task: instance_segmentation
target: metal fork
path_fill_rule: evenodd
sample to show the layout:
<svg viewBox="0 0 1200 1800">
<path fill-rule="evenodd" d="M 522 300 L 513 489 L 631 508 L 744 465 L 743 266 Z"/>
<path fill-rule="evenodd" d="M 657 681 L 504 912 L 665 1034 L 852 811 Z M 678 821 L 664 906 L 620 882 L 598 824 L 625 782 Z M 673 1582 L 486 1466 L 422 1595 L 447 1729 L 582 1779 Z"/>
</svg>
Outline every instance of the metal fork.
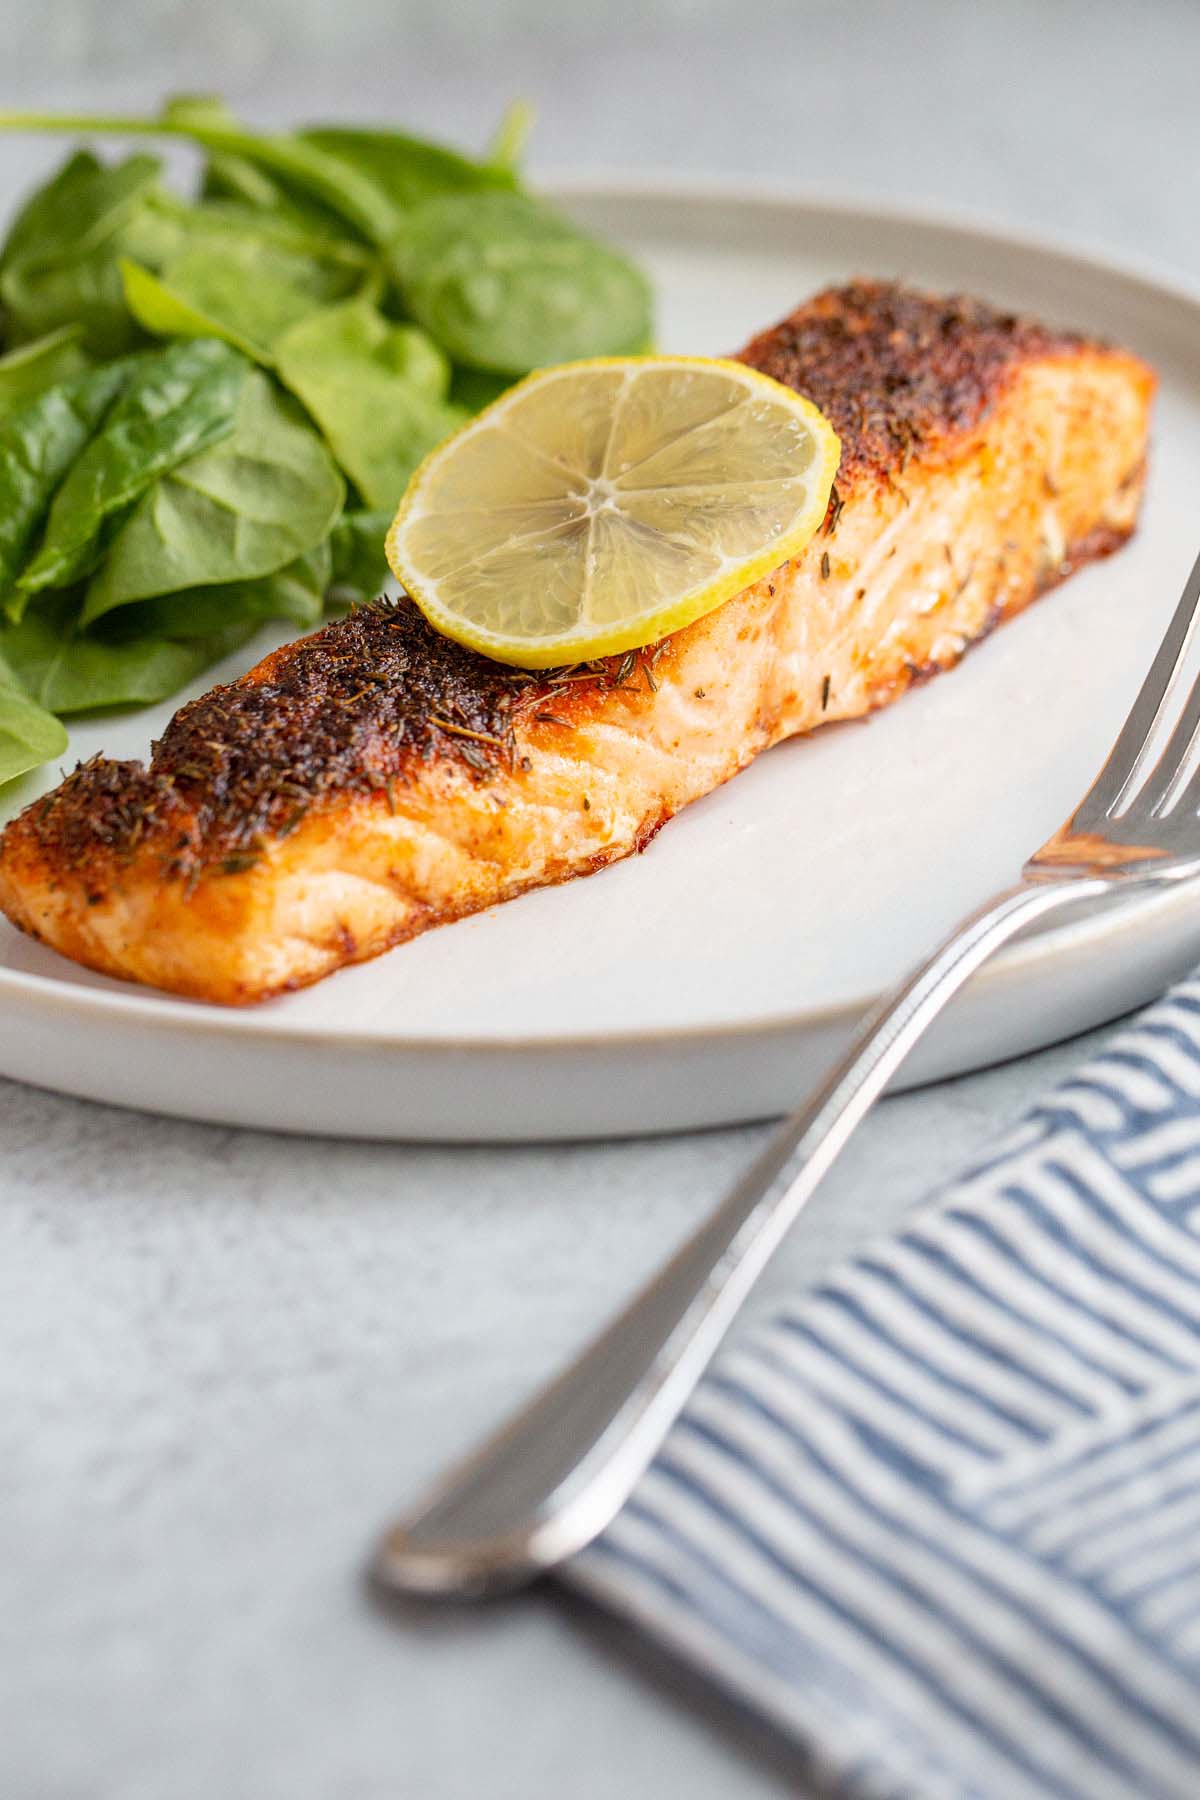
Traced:
<svg viewBox="0 0 1200 1800">
<path fill-rule="evenodd" d="M 737 1187 L 655 1278 L 569 1368 L 438 1486 L 410 1518 L 389 1531 L 373 1557 L 372 1576 L 387 1590 L 430 1596 L 475 1596 L 518 1587 L 587 1545 L 611 1521 L 662 1443 L 761 1272 L 856 1127 L 919 1038 L 969 976 L 1023 926 L 1060 908 L 1117 890 L 1172 882 L 1200 873 L 1200 774 L 1190 767 L 1200 727 L 1200 679 L 1177 708 L 1171 694 L 1189 649 L 1200 608 L 1200 563 L 1198 559 L 1143 687 L 1098 778 L 1068 822 L 1027 861 L 1018 883 L 976 911 L 873 1012 L 848 1053 L 805 1104 L 783 1123 Z M 1175 718 L 1161 754 L 1154 751 Z"/>
</svg>

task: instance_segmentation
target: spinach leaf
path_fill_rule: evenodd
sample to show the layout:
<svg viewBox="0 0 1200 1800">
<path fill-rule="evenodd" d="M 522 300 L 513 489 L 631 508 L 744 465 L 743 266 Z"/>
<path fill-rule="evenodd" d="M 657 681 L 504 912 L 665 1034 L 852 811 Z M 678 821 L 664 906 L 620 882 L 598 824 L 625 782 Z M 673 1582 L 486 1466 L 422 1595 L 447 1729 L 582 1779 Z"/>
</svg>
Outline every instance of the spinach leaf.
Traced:
<svg viewBox="0 0 1200 1800">
<path fill-rule="evenodd" d="M 116 165 L 105 166 L 89 151 L 75 151 L 52 177 L 28 199 L 11 226 L 0 263 L 7 270 L 19 264 L 40 262 L 66 254 L 84 255 L 110 239 L 160 179 L 162 163 L 150 155 L 135 155 Z"/>
<path fill-rule="evenodd" d="M 0 660 L 0 783 L 5 783 L 64 753 L 68 744 L 67 732 L 58 719 L 38 705 L 24 692 L 12 670 Z"/>
<path fill-rule="evenodd" d="M 332 566 L 328 587 L 329 597 L 335 604 L 349 605 L 374 599 L 383 591 L 391 576 L 383 546 L 393 515 L 391 510 L 355 510 L 344 512 L 334 529 L 331 540 Z"/>
<path fill-rule="evenodd" d="M 325 445 L 265 374 L 252 368 L 245 379 L 233 434 L 219 445 L 162 477 L 138 502 L 88 589 L 83 620 L 88 624 L 116 607 L 193 587 L 214 585 L 270 574 L 309 551 L 328 536 L 344 502 L 344 484 Z"/>
<path fill-rule="evenodd" d="M 257 134 L 241 129 L 207 127 L 176 132 L 211 150 L 232 152 L 274 174 L 301 195 L 316 200 L 368 242 L 386 245 L 399 222 L 394 204 L 377 184 L 343 158 L 331 155 L 327 151 L 296 136 Z"/>
<path fill-rule="evenodd" d="M 508 390 L 513 381 L 512 377 L 461 366 L 454 368 L 450 390 L 450 398 L 452 402 L 465 408 L 470 415 L 481 411 Z"/>
<path fill-rule="evenodd" d="M 0 358 L 0 418 L 20 409 L 46 389 L 85 370 L 90 363 L 80 344 L 80 332 L 77 327 L 67 326 L 12 351 Z"/>
<path fill-rule="evenodd" d="M 546 364 L 624 351 L 647 340 L 651 329 L 651 296 L 645 277 L 626 257 L 582 233 L 555 212 L 520 194 L 483 193 L 455 195 L 426 202 L 411 215 L 395 242 L 392 253 L 400 287 L 413 317 L 461 363 L 514 376 Z"/>
<path fill-rule="evenodd" d="M 58 487 L 129 378 L 129 364 L 116 362 L 50 387 L 24 407 L 0 420 L 0 595 L 8 591 L 23 566 Z"/>
<path fill-rule="evenodd" d="M 159 178 L 160 164 L 152 157 L 138 156 L 108 168 L 87 157 L 74 157 L 20 215 L 6 247 L 0 279 L 0 293 L 13 333 L 24 341 L 69 324 L 81 329 L 86 347 L 99 355 L 119 354 L 137 339 L 126 309 L 116 261 L 119 248 L 146 247 L 147 231 L 138 227 Z"/>
<path fill-rule="evenodd" d="M 79 325 L 87 350 L 99 359 L 122 355 L 137 347 L 141 336 L 127 309 L 113 248 L 105 247 L 78 258 L 65 257 L 42 265 L 19 264 L 0 278 L 0 299 L 5 303 L 15 342 L 24 342 L 68 324 Z"/>
<path fill-rule="evenodd" d="M 69 593 L 55 597 L 49 605 L 31 610 L 19 624 L 9 626 L 0 637 L 0 650 L 33 698 L 52 713 L 69 714 L 122 705 L 146 705 L 169 697 L 215 662 L 239 648 L 257 629 L 256 621 L 240 621 L 208 636 L 177 641 L 124 630 L 122 621 L 87 630 L 81 626 L 78 594 Z"/>
<path fill-rule="evenodd" d="M 414 469 L 427 452 L 468 416 L 445 401 L 450 369 L 434 344 L 413 326 L 391 324 L 368 300 L 352 301 L 312 314 L 277 342 L 275 360 L 280 377 L 304 403 L 363 499 L 373 508 L 395 507 Z"/>
<path fill-rule="evenodd" d="M 311 196 L 290 190 L 277 178 L 246 156 L 227 152 L 215 152 L 206 157 L 200 187 L 201 200 L 207 203 L 238 207 L 259 220 L 332 235 L 345 230 L 345 223 L 327 205 Z"/>
<path fill-rule="evenodd" d="M 219 336 L 269 367 L 275 341 L 294 324 L 345 292 L 361 271 L 287 252 L 277 243 L 227 228 L 222 241 L 206 241 L 202 234 L 168 262 L 159 276 L 126 259 L 121 266 L 126 301 L 131 312 L 147 330 L 161 336 Z"/>
<path fill-rule="evenodd" d="M 120 618 L 129 621 L 129 631 L 177 638 L 204 637 L 233 625 L 282 618 L 304 629 L 320 622 L 332 573 L 331 539 L 326 539 L 311 551 L 274 573 L 257 579 L 193 588 L 147 600 L 123 609 Z"/>
<path fill-rule="evenodd" d="M 396 132 L 346 127 L 313 127 L 297 133 L 297 141 L 318 150 L 373 181 L 400 215 L 429 199 L 444 194 L 494 189 L 511 190 L 517 185 L 514 173 L 505 163 L 476 161 L 432 142 Z"/>
<path fill-rule="evenodd" d="M 269 222 L 317 230 L 330 237 L 345 229 L 343 219 L 318 199 L 288 191 L 280 180 L 248 156 L 229 150 L 211 151 L 204 159 L 199 190 L 202 203 L 233 206 L 253 215 L 259 223 Z M 162 110 L 162 120 L 182 126 L 191 124 L 239 130 L 239 123 L 224 101 L 216 96 L 177 95 L 167 101 Z"/>
<path fill-rule="evenodd" d="M 243 356 L 213 338 L 179 342 L 138 360 L 123 392 L 66 477 L 53 500 L 41 549 L 18 578 L 18 588 L 29 596 L 50 588 L 65 588 L 93 570 L 103 553 L 106 531 L 162 475 L 232 434 L 248 366 Z"/>
<path fill-rule="evenodd" d="M 155 263 L 158 268 L 184 249 L 202 248 L 212 253 L 227 252 L 237 255 L 277 253 L 300 286 L 310 286 L 326 298 L 379 268 L 378 253 L 369 246 L 340 234 L 337 220 L 328 228 L 295 220 L 286 214 L 259 211 L 238 201 L 209 199 L 191 202 L 165 193 L 153 196 L 146 204 L 170 221 L 176 232 L 176 240 Z"/>
<path fill-rule="evenodd" d="M 121 258 L 120 268 L 125 300 L 131 314 L 146 331 L 159 337 L 221 338 L 253 360 L 266 361 L 269 353 L 226 321 L 222 322 L 181 293 L 161 277 L 128 258 Z"/>
<path fill-rule="evenodd" d="M 163 122 L 183 126 L 191 125 L 236 128 L 238 121 L 223 98 L 219 94 L 208 93 L 180 92 L 169 96 L 162 105 L 159 117 Z"/>
<path fill-rule="evenodd" d="M 515 163 L 528 130 L 529 108 L 519 104 L 506 115 L 489 159 L 481 162 L 432 141 L 399 132 L 359 127 L 315 126 L 296 131 L 292 143 L 318 151 L 355 175 L 373 183 L 399 213 L 435 195 L 486 188 L 515 188 Z M 282 162 L 262 163 L 248 146 L 240 153 L 214 151 L 205 176 L 205 191 L 237 196 L 255 206 L 313 221 L 332 218 L 326 202 L 307 186 L 305 171 L 295 174 Z M 223 102 L 214 97 L 177 97 L 164 108 L 163 118 L 178 126 L 229 132 L 243 130 Z"/>
<path fill-rule="evenodd" d="M 77 148 L 70 153 L 54 174 L 28 195 L 11 222 L 5 242 L 0 251 L 0 270 L 17 261 L 27 252 L 45 245 L 48 238 L 61 245 L 66 235 L 62 227 L 68 206 L 74 204 L 72 197 L 101 172 L 102 165 L 92 151 Z"/>
<path fill-rule="evenodd" d="M 228 115 L 192 102 L 169 109 L 157 118 L 72 114 L 0 113 L 0 130 L 71 130 L 96 135 L 171 137 L 188 140 L 210 151 L 241 156 L 320 202 L 367 242 L 385 245 L 393 235 L 399 222 L 398 208 L 379 185 L 351 162 L 293 134 L 255 133 L 232 120 Z"/>
</svg>

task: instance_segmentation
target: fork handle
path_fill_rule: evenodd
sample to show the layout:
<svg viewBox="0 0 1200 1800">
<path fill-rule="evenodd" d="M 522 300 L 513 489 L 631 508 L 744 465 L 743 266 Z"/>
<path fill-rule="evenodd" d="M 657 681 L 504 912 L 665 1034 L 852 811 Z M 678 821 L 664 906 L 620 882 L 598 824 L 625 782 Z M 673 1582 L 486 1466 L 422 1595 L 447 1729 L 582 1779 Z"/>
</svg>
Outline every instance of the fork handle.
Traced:
<svg viewBox="0 0 1200 1800">
<path fill-rule="evenodd" d="M 581 1549 L 609 1524 L 663 1442 L 756 1280 L 854 1130 L 923 1033 L 969 976 L 1024 925 L 1059 908 L 1108 890 L 1106 878 L 1025 880 L 975 912 L 870 1015 L 850 1049 L 810 1098 L 777 1129 L 748 1173 L 659 1273 L 565 1371 L 438 1485 L 413 1515 L 387 1532 L 371 1564 L 375 1580 L 389 1591 L 428 1596 L 474 1596 L 516 1588 Z"/>
</svg>

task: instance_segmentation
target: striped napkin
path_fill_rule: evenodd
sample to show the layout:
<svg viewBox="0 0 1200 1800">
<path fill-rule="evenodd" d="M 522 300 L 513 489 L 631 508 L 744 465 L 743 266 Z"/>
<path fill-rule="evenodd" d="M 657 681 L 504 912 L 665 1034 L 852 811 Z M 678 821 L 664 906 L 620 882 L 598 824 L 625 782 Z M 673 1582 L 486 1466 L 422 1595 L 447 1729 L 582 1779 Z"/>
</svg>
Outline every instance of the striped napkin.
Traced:
<svg viewBox="0 0 1200 1800">
<path fill-rule="evenodd" d="M 822 1787 L 867 1800 L 1005 1800 L 1068 1795 L 1074 1800 L 1196 1800 L 1200 1793 L 1200 980 L 1180 985 L 1028 1115 L 997 1149 L 937 1196 L 906 1229 L 865 1252 L 719 1360 L 618 1519 L 568 1570 L 568 1579 L 640 1626 L 804 1745 Z"/>
</svg>

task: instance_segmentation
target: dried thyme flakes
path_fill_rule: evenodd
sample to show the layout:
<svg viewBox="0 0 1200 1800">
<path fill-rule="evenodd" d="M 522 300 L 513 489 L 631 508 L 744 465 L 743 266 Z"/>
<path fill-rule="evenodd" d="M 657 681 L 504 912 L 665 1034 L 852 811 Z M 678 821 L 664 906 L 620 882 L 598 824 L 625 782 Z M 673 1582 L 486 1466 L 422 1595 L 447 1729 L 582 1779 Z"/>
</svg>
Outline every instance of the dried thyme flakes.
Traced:
<svg viewBox="0 0 1200 1800">
<path fill-rule="evenodd" d="M 253 675 L 219 688 L 182 708 L 153 747 L 151 767 L 94 758 L 38 805 L 38 836 L 72 867 L 83 867 L 99 852 L 127 861 L 143 843 L 156 845 L 166 874 L 193 885 L 205 872 L 246 873 L 260 861 L 268 844 L 293 832 L 312 809 L 339 794 L 374 794 L 396 813 L 396 784 L 416 765 L 451 758 L 479 782 L 515 767 L 526 774 L 533 762 L 517 752 L 516 727 L 524 718 L 570 730 L 577 696 L 625 692 L 644 695 L 658 686 L 654 670 L 666 644 L 531 675 L 485 659 L 434 632 L 411 602 L 405 599 L 364 605 L 272 658 L 266 677 Z"/>
</svg>

